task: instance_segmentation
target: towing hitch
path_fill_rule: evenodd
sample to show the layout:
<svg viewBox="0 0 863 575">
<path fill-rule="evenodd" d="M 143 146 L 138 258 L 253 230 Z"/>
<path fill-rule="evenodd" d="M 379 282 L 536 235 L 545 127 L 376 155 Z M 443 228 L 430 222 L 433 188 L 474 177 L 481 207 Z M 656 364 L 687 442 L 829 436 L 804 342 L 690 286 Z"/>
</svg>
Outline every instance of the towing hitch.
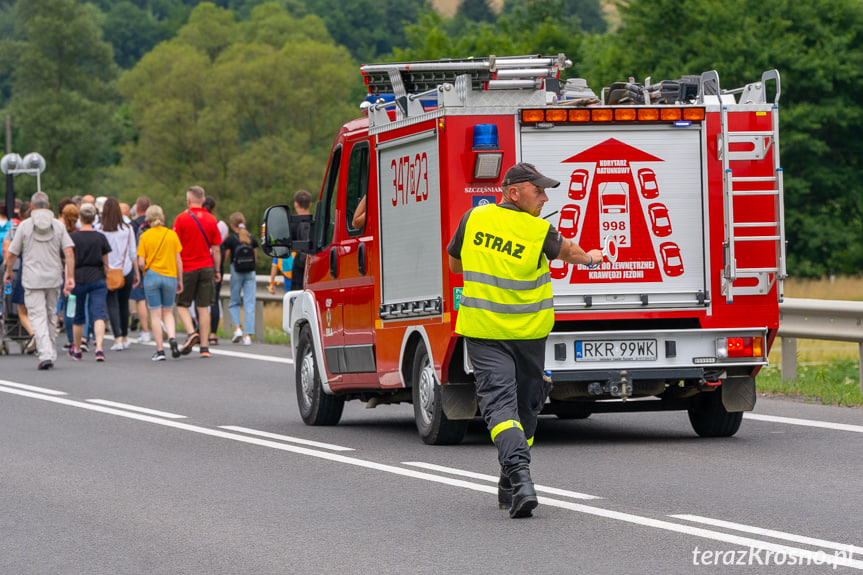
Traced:
<svg viewBox="0 0 863 575">
<path fill-rule="evenodd" d="M 588 385 L 588 392 L 592 395 L 610 395 L 613 397 L 623 397 L 621 398 L 631 397 L 632 393 L 632 383 L 627 370 L 622 370 L 616 373 L 609 372 L 610 377 L 604 382 L 593 382 Z"/>
</svg>

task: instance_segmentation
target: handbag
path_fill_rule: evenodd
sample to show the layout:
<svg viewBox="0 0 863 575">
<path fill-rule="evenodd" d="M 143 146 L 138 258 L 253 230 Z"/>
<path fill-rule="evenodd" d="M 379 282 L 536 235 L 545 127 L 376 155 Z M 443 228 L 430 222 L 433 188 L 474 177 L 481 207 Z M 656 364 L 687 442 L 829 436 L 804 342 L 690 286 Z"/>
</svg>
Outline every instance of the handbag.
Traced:
<svg viewBox="0 0 863 575">
<path fill-rule="evenodd" d="M 115 291 L 125 286 L 125 279 L 122 268 L 111 268 L 109 267 L 106 274 L 106 280 L 108 291 Z M 125 247 L 122 261 L 125 262 L 130 241 L 127 235 L 126 247 Z"/>
</svg>

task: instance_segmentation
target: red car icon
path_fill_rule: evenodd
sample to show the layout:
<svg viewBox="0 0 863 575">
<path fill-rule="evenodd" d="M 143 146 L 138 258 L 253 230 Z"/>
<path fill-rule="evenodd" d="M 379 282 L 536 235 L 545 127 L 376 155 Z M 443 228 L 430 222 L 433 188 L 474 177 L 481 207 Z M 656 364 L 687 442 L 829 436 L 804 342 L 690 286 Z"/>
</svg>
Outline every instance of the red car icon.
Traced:
<svg viewBox="0 0 863 575">
<path fill-rule="evenodd" d="M 668 242 L 660 244 L 660 252 L 663 264 L 663 268 L 666 275 L 670 277 L 676 277 L 683 274 L 684 269 L 680 252 L 678 245 L 672 242 Z"/>
<path fill-rule="evenodd" d="M 629 183 L 615 181 L 613 182 L 604 182 L 599 185 L 599 189 L 601 213 L 608 214 L 624 214 L 628 213 L 628 203 Z"/>
<path fill-rule="evenodd" d="M 658 237 L 666 237 L 672 233 L 672 229 L 667 208 L 664 204 L 658 203 L 653 203 L 648 206 L 648 211 L 651 223 L 653 234 Z"/>
<path fill-rule="evenodd" d="M 577 236 L 580 214 L 580 207 L 577 205 L 566 205 L 561 210 L 560 218 L 558 228 L 562 236 L 571 239 Z"/>
<path fill-rule="evenodd" d="M 658 197 L 659 193 L 658 185 L 654 171 L 650 169 L 642 169 L 638 171 L 638 175 L 642 196 L 646 199 L 652 199 Z"/>
<path fill-rule="evenodd" d="M 572 172 L 570 185 L 568 194 L 570 199 L 575 200 L 583 200 L 587 192 L 588 174 L 587 170 L 580 169 Z"/>
<path fill-rule="evenodd" d="M 569 264 L 565 261 L 558 259 L 549 262 L 550 274 L 552 279 L 563 279 L 567 277 L 569 270 Z"/>
</svg>

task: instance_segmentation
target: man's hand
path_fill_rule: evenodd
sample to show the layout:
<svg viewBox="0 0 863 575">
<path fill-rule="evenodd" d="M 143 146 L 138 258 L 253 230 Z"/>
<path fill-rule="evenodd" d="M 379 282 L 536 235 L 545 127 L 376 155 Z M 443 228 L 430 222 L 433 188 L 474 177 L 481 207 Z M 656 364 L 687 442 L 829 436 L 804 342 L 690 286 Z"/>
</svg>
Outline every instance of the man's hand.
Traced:
<svg viewBox="0 0 863 575">
<path fill-rule="evenodd" d="M 10 283 L 11 283 L 11 275 L 10 270 L 6 269 L 8 270 L 4 273 L 3 280 L 3 284 L 4 286 Z"/>
<path fill-rule="evenodd" d="M 68 297 L 75 288 L 75 282 L 74 278 L 67 278 L 65 282 L 64 289 L 63 291 L 64 295 Z"/>
</svg>

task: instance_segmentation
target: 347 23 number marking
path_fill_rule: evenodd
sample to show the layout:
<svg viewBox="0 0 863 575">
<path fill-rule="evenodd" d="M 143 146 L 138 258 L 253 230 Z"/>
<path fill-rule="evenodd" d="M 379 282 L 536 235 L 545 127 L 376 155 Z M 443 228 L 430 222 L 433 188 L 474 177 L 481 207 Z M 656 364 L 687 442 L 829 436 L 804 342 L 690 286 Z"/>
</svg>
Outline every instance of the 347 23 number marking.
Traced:
<svg viewBox="0 0 863 575">
<path fill-rule="evenodd" d="M 420 202 L 428 199 L 429 190 L 428 177 L 428 155 L 424 152 L 415 154 L 412 159 L 409 155 L 394 158 L 391 162 L 391 169 L 393 173 L 393 196 L 391 200 L 393 206 L 406 205 L 411 201 Z"/>
</svg>

